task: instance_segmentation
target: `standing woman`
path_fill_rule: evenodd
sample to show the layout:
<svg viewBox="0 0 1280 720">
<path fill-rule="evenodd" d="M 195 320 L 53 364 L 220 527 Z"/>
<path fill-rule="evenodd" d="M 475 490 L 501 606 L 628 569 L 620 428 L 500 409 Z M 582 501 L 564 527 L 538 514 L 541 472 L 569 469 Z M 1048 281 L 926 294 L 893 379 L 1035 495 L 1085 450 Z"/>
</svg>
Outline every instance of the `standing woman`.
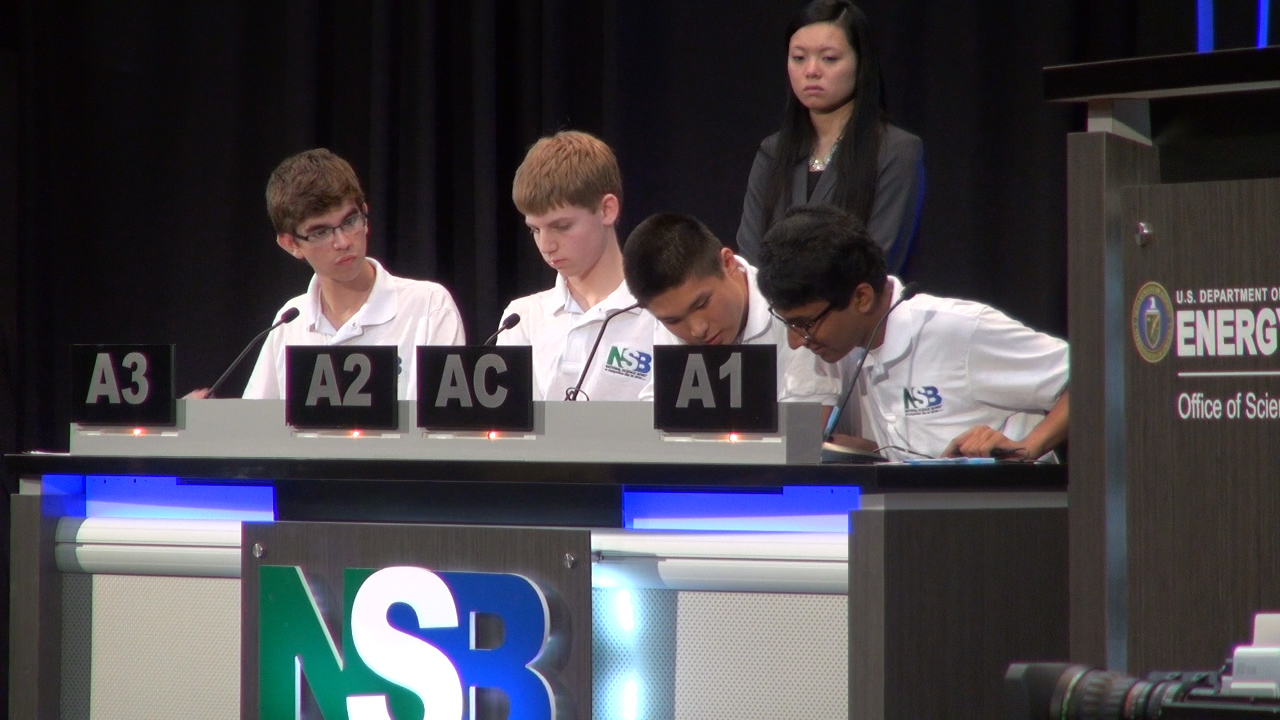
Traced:
<svg viewBox="0 0 1280 720">
<path fill-rule="evenodd" d="M 917 229 L 924 188 L 923 149 L 921 139 L 887 122 L 878 56 L 870 40 L 865 14 L 847 0 L 815 0 L 803 8 L 788 28 L 787 65 L 790 84 L 780 131 L 762 141 L 751 170 L 737 241 L 740 252 L 755 263 L 762 237 L 788 207 L 826 202 L 845 209 L 864 221 L 872 239 L 885 249 L 888 271 L 900 272 Z"/>
</svg>

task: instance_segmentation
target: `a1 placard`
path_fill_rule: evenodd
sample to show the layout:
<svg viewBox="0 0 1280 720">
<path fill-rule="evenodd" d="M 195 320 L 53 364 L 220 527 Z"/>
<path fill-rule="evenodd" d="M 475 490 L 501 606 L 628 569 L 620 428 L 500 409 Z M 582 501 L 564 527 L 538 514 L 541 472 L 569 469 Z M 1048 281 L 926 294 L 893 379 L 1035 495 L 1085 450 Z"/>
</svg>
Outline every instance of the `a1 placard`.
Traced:
<svg viewBox="0 0 1280 720">
<path fill-rule="evenodd" d="M 286 348 L 286 382 L 285 413 L 286 423 L 297 428 L 318 429 L 395 429 L 398 425 L 398 397 L 397 393 L 398 359 L 396 346 L 290 346 Z"/>
<path fill-rule="evenodd" d="M 72 421 L 83 425 L 124 426 L 172 426 L 176 424 L 176 410 L 174 380 L 174 346 L 157 344 L 139 345 L 111 344 L 107 345 L 72 345 L 71 351 L 72 393 Z"/>
<path fill-rule="evenodd" d="M 740 432 L 772 433 L 777 431 L 778 419 L 777 403 L 776 348 L 772 345 L 695 346 L 688 345 L 654 346 L 654 429 L 671 431 Z"/>
<path fill-rule="evenodd" d="M 418 388 L 417 414 L 419 427 L 444 430 L 490 430 L 527 431 L 533 429 L 531 346 L 482 346 L 425 346 L 417 348 Z"/>
</svg>

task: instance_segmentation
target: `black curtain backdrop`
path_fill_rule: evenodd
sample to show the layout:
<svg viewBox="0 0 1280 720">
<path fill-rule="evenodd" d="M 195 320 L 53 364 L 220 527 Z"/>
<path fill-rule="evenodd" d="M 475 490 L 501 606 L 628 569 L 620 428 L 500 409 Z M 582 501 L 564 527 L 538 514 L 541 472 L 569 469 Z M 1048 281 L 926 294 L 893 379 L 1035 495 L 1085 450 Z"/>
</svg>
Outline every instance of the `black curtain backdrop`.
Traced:
<svg viewBox="0 0 1280 720">
<path fill-rule="evenodd" d="M 364 182 L 372 217 L 371 253 L 400 275 L 437 279 L 451 288 L 474 338 L 492 326 L 508 298 L 552 282 L 509 201 L 509 182 L 525 148 L 542 133 L 569 126 L 603 134 L 604 8 L 594 1 L 497 2 L 176 3 L 153 1 L 83 3 L 22 1 L 18 47 L 18 228 L 4 242 L 16 276 L 16 330 L 20 347 L 19 442 L 23 448 L 65 448 L 67 432 L 67 346 L 73 342 L 176 342 L 179 392 L 208 385 L 285 300 L 303 291 L 311 272 L 276 247 L 262 198 L 267 175 L 285 155 L 324 145 L 350 160 Z M 247 377 L 247 367 L 230 385 L 236 392 Z"/>
<path fill-rule="evenodd" d="M 1065 134 L 1084 128 L 1082 109 L 1048 105 L 1042 100 L 1041 71 L 1044 66 L 1132 55 L 1136 4 L 1122 0 L 1086 4 L 1064 0 L 1017 0 L 971 3 L 940 3 L 923 0 L 862 0 L 882 56 L 891 118 L 924 139 L 927 184 L 920 236 L 904 276 L 920 281 L 926 293 L 978 299 L 995 305 L 1038 328 L 1065 337 Z M 785 27 L 798 3 L 763 0 L 737 0 L 729 11 L 722 4 L 653 0 L 620 4 L 617 23 L 619 98 L 605 110 L 630 192 L 623 224 L 633 224 L 655 210 L 677 209 L 698 214 L 727 245 L 736 235 L 748 173 L 760 140 L 778 129 L 786 92 Z"/>
<path fill-rule="evenodd" d="M 510 178 L 530 142 L 561 127 L 595 131 L 615 146 L 624 171 L 623 234 L 651 212 L 676 208 L 699 215 L 729 244 L 734 240 L 748 169 L 759 141 L 777 127 L 786 88 L 783 31 L 794 0 L 737 0 L 733 3 L 587 1 L 173 3 L 157 0 L 81 3 L 64 0 L 19 0 L 0 30 L 4 62 L 0 83 L 0 122 L 6 158 L 0 189 L 12 220 L 0 232 L 0 331 L 5 332 L 13 390 L 5 389 L 5 447 L 59 449 L 67 445 L 67 347 L 80 342 L 175 342 L 179 392 L 208 385 L 285 300 L 303 291 L 310 270 L 275 247 L 262 197 L 267 174 L 285 155 L 323 145 L 350 159 L 364 181 L 372 215 L 371 253 L 400 275 L 437 279 L 452 289 L 474 339 L 488 334 L 506 301 L 552 282 L 510 202 Z M 1045 65 L 1128 55 L 1135 49 L 1136 1 L 992 0 L 967 7 L 916 0 L 865 0 L 884 58 L 891 115 L 925 140 L 928 181 L 921 235 L 907 273 L 932 292 L 981 299 L 1052 333 L 1065 329 L 1065 133 L 1082 126 L 1082 112 L 1041 101 L 1040 69 Z M 232 380 L 233 392 L 247 377 L 247 367 Z"/>
</svg>

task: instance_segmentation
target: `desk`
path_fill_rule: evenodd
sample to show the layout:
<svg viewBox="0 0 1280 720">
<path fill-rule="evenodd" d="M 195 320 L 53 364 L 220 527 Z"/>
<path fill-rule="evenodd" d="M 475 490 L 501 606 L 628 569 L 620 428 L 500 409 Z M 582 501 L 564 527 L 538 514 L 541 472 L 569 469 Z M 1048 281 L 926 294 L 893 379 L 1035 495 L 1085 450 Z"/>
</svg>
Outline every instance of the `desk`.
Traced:
<svg viewBox="0 0 1280 720">
<path fill-rule="evenodd" d="M 23 717 L 56 717 L 70 705 L 100 713 L 128 702 L 165 702 L 129 685 L 128 660 L 101 656 L 128 641 L 104 636 L 106 622 L 139 622 L 134 605 L 157 613 L 185 598 L 203 598 L 207 627 L 239 630 L 239 563 L 224 576 L 187 571 L 148 576 L 67 569 L 58 556 L 60 520 L 64 529 L 63 547 L 77 544 L 66 520 L 86 514 L 86 476 L 175 477 L 190 487 L 265 487 L 275 492 L 275 520 L 404 522 L 590 527 L 596 568 L 632 565 L 627 589 L 637 617 L 657 619 L 650 632 L 624 646 L 610 622 L 619 590 L 597 583 L 592 597 L 595 717 L 616 716 L 618 664 L 627 661 L 651 687 L 646 717 L 834 717 L 891 717 L 892 706 L 875 713 L 847 683 L 868 677 L 864 647 L 905 642 L 895 631 L 914 629 L 916 639 L 930 635 L 929 613 L 915 615 L 909 627 L 883 615 L 905 577 L 883 569 L 915 565 L 920 582 L 946 558 L 928 567 L 919 563 L 920 554 L 973 533 L 987 539 L 967 545 L 988 563 L 1001 566 L 1000 522 L 978 521 L 965 497 L 1019 496 L 1062 518 L 1065 472 L 1062 467 L 1023 465 L 941 467 L 569 462 L 46 455 L 6 456 L 6 476 L 22 488 L 13 503 L 13 570 L 11 707 Z M 624 527 L 627 491 L 660 489 L 776 493 L 783 487 L 860 486 L 864 502 L 853 516 L 854 534 L 641 533 Z M 193 656 L 164 662 L 199 669 L 201 660 L 223 664 L 172 692 L 197 692 L 218 677 L 237 681 L 238 663 L 207 648 L 195 648 Z M 944 501 L 929 515 L 912 515 L 909 521 L 943 530 L 913 544 L 919 533 L 884 531 L 906 516 L 883 511 L 929 504 L 929 497 Z M 1066 532 L 1051 523 L 1040 528 L 1047 539 L 1042 572 L 1065 579 L 1065 564 L 1049 557 Z M 965 678 L 963 654 L 936 652 L 928 673 L 951 662 L 957 677 Z M 1006 637 L 1005 627 L 981 626 L 1001 620 L 989 614 L 979 623 L 962 616 L 972 629 Z M 224 542 L 227 554 L 238 559 L 242 551 L 233 520 Z M 947 505 L 970 514 L 959 524 L 938 523 Z M 856 570 L 843 587 L 828 580 L 852 561 Z M 1005 590 L 989 584 L 981 597 L 989 604 Z M 112 696 L 110 678 L 130 692 L 130 698 Z M 76 639 L 86 633 L 99 640 L 96 648 Z M 973 589 L 999 578 L 973 577 Z M 889 523 L 874 532 L 876 511 Z M 917 682 L 934 682 L 939 678 L 916 672 Z M 991 508 L 987 520 L 1012 516 Z M 880 654 L 881 662 L 899 662 L 891 652 Z M 898 668 L 881 671 L 879 677 L 897 677 Z M 1051 628 L 1065 638 L 1065 622 Z M 662 572 L 664 562 L 681 572 Z M 868 603 L 881 597 L 879 612 Z"/>
</svg>

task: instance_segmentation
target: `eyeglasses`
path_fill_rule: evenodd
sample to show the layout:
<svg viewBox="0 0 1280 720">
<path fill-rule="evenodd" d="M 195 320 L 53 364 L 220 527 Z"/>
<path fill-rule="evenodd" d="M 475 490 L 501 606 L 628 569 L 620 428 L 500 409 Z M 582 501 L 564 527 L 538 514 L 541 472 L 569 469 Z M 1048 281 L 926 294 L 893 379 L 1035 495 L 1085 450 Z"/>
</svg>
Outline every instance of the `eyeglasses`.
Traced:
<svg viewBox="0 0 1280 720">
<path fill-rule="evenodd" d="M 790 329 L 794 331 L 806 342 L 817 342 L 811 333 L 816 327 L 834 308 L 834 303 L 829 302 L 827 307 L 810 320 L 802 324 L 793 321 L 783 317 L 777 313 L 775 309 L 771 307 L 769 309 L 770 314 Z"/>
<path fill-rule="evenodd" d="M 345 235 L 350 235 L 365 230 L 367 226 L 367 215 L 361 210 L 355 210 L 343 220 L 339 225 L 322 227 L 306 235 L 292 234 L 296 240 L 312 243 L 325 243 L 333 240 L 335 232 L 340 231 Z"/>
</svg>

